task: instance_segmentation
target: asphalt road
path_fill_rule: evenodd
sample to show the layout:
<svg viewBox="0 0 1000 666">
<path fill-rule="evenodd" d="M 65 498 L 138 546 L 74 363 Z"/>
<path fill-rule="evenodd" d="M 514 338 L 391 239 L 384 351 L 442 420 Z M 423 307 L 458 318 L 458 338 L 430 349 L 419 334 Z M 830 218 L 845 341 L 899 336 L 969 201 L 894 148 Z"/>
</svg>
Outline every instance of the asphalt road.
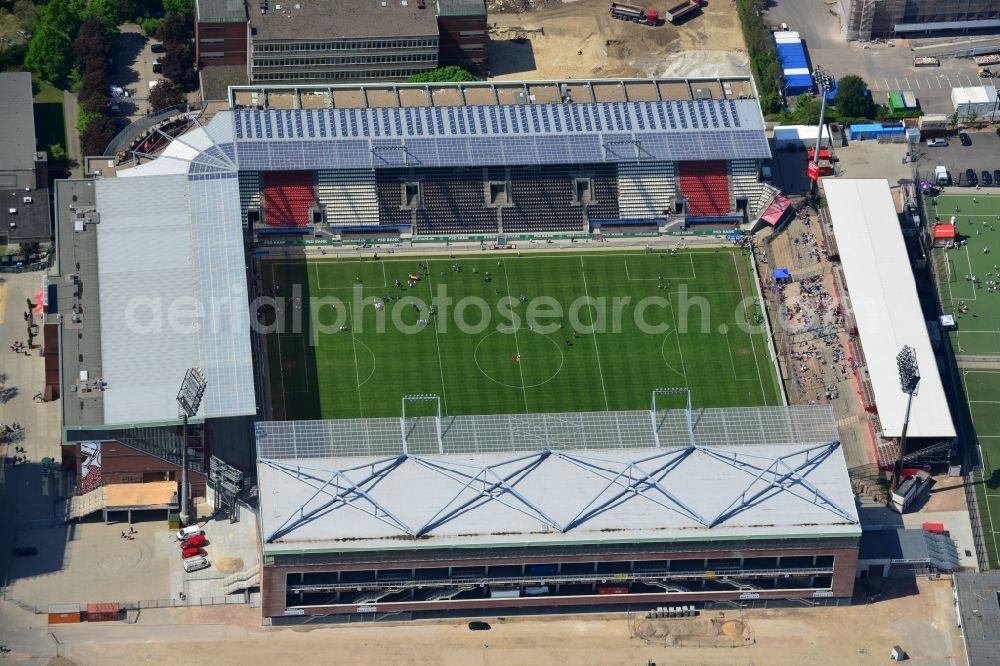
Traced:
<svg viewBox="0 0 1000 666">
<path fill-rule="evenodd" d="M 830 5 L 820 0 L 779 0 L 766 12 L 766 21 L 772 25 L 787 23 L 790 29 L 799 32 L 804 42 L 812 66 L 822 68 L 838 79 L 848 74 L 857 74 L 867 81 L 877 102 L 884 103 L 886 93 L 891 90 L 910 90 L 915 92 L 922 109 L 928 113 L 950 113 L 955 110 L 951 102 L 951 88 L 956 87 L 987 85 L 996 85 L 997 80 L 980 80 L 977 75 L 978 68 L 971 59 L 943 59 L 939 68 L 917 68 L 913 66 L 914 53 L 910 47 L 929 41 L 892 40 L 893 47 L 883 43 L 866 45 L 858 42 L 847 42 L 842 35 L 839 18 Z"/>
</svg>

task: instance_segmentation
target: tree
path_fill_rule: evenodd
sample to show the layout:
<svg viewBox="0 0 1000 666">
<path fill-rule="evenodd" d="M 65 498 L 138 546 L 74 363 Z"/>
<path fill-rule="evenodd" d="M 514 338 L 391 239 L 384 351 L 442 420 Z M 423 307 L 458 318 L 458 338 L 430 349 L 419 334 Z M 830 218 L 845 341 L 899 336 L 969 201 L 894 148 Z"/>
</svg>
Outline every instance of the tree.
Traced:
<svg viewBox="0 0 1000 666">
<path fill-rule="evenodd" d="M 70 41 L 76 34 L 82 21 L 81 11 L 83 5 L 74 5 L 68 0 L 51 0 L 46 4 L 38 6 L 38 22 L 36 26 L 36 33 L 44 25 L 59 31 Z"/>
<path fill-rule="evenodd" d="M 160 27 L 158 35 L 160 40 L 166 45 L 173 44 L 189 44 L 193 36 L 193 25 L 190 17 L 178 15 L 170 15 L 165 19 Z"/>
<path fill-rule="evenodd" d="M 167 15 L 192 15 L 193 5 L 192 0 L 162 0 L 162 5 L 164 10 Z"/>
<path fill-rule="evenodd" d="M 141 18 L 138 22 L 145 36 L 149 38 L 156 38 L 165 19 L 163 18 Z"/>
<path fill-rule="evenodd" d="M 448 82 L 479 81 L 480 79 L 466 70 L 457 66 L 452 65 L 439 68 L 431 71 L 413 75 L 407 81 L 411 83 Z"/>
<path fill-rule="evenodd" d="M 50 144 L 48 151 L 50 159 L 55 162 L 65 162 L 67 158 L 67 154 L 65 149 L 59 142 L 54 144 Z"/>
<path fill-rule="evenodd" d="M 184 87 L 188 87 L 192 83 L 194 72 L 194 55 L 189 44 L 166 44 L 165 53 L 161 61 L 163 76 Z"/>
<path fill-rule="evenodd" d="M 82 76 L 79 94 L 79 99 L 82 101 L 93 96 L 103 96 L 107 102 L 111 83 L 107 70 L 95 69 L 89 70 Z"/>
<path fill-rule="evenodd" d="M 152 112 L 158 112 L 170 107 L 184 103 L 184 98 L 182 94 L 174 85 L 170 80 L 160 80 L 157 84 L 151 91 L 148 99 Z"/>
<path fill-rule="evenodd" d="M 97 19 L 108 34 L 118 34 L 118 25 L 122 22 L 122 18 L 114 4 L 109 0 L 89 0 L 82 12 L 81 16 L 85 18 L 93 17 Z"/>
<path fill-rule="evenodd" d="M 975 109 L 971 109 L 966 115 L 965 119 L 966 123 L 970 124 L 974 124 L 978 118 L 978 114 Z"/>
<path fill-rule="evenodd" d="M 81 150 L 84 156 L 99 156 L 103 155 L 108 145 L 117 134 L 117 130 L 111 118 L 105 115 L 101 115 L 94 118 L 81 133 Z"/>
<path fill-rule="evenodd" d="M 841 78 L 838 84 L 838 88 L 834 102 L 840 117 L 872 118 L 873 106 L 867 84 L 857 75 L 848 75 Z"/>
<path fill-rule="evenodd" d="M 821 101 L 814 99 L 809 94 L 804 94 L 797 97 L 795 110 L 792 115 L 792 119 L 796 124 L 811 125 L 817 125 L 820 119 L 821 107 Z"/>
<path fill-rule="evenodd" d="M 88 71 L 96 67 L 107 71 L 111 48 L 106 29 L 97 17 L 91 15 L 81 25 L 76 39 L 73 45 L 73 52 L 78 64 L 84 71 Z"/>
<path fill-rule="evenodd" d="M 958 123 L 959 114 L 957 110 L 951 114 L 948 118 L 949 124 L 955 127 Z"/>
<path fill-rule="evenodd" d="M 70 69 L 70 61 L 69 57 L 70 41 L 67 35 L 45 23 L 41 23 L 38 27 L 30 42 L 24 63 L 27 68 L 51 82 L 59 82 L 65 79 Z"/>
</svg>

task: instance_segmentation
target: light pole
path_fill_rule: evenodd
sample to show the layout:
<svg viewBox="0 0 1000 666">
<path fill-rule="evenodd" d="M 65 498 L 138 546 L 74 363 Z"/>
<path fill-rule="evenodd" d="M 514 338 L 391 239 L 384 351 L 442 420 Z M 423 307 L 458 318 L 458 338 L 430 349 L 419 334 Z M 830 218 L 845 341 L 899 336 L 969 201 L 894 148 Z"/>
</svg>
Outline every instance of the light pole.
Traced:
<svg viewBox="0 0 1000 666">
<path fill-rule="evenodd" d="M 902 465 L 906 450 L 906 439 L 913 398 L 917 394 L 920 376 L 915 349 L 905 344 L 896 357 L 901 390 L 907 396 L 906 405 L 902 427 L 899 453 L 894 468 L 893 490 L 899 487 Z"/>
<path fill-rule="evenodd" d="M 812 189 L 812 195 L 815 203 L 818 199 L 819 164 L 820 160 L 828 92 L 832 90 L 833 78 L 823 70 L 816 68 L 813 75 L 817 81 L 821 96 L 821 108 L 819 121 L 818 134 L 813 162 L 816 172 L 816 176 L 813 180 Z"/>
<path fill-rule="evenodd" d="M 183 421 L 183 426 L 181 442 L 181 483 L 179 516 L 182 526 L 186 526 L 190 518 L 188 492 L 188 462 L 187 445 L 188 423 L 189 418 L 195 416 L 199 411 L 206 386 L 206 380 L 200 369 L 195 367 L 187 370 L 176 398 L 178 406 L 179 415 Z"/>
</svg>

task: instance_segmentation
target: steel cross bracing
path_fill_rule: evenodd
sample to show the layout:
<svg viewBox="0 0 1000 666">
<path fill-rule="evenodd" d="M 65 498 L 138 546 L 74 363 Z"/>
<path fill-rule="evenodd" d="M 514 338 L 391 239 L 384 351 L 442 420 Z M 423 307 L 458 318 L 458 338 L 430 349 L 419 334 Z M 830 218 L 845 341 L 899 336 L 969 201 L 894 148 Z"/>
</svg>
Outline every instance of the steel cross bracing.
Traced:
<svg viewBox="0 0 1000 666">
<path fill-rule="evenodd" d="M 328 469 L 295 461 L 260 459 L 260 463 L 283 473 L 313 489 L 313 493 L 264 540 L 271 544 L 299 527 L 344 507 L 358 510 L 413 538 L 427 535 L 452 520 L 492 501 L 534 518 L 550 528 L 565 533 L 637 496 L 711 529 L 779 493 L 786 493 L 852 522 L 854 517 L 808 479 L 808 474 L 840 447 L 837 441 L 792 450 L 780 456 L 764 456 L 741 450 L 727 450 L 695 445 L 623 461 L 571 452 L 546 450 L 480 466 L 450 459 L 407 454 L 379 459 L 345 469 Z M 670 489 L 671 475 L 695 454 L 702 454 L 744 473 L 749 480 L 744 487 L 736 489 L 732 499 L 716 516 L 705 516 Z M 408 524 L 377 498 L 379 484 L 407 462 L 418 465 L 453 483 L 456 491 L 442 506 L 428 508 L 429 517 L 420 524 Z M 544 509 L 545 497 L 530 497 L 519 486 L 529 475 L 546 473 L 541 467 L 551 457 L 569 463 L 587 474 L 597 475 L 608 482 L 595 495 L 580 497 L 581 507 L 570 520 L 560 521 Z"/>
</svg>

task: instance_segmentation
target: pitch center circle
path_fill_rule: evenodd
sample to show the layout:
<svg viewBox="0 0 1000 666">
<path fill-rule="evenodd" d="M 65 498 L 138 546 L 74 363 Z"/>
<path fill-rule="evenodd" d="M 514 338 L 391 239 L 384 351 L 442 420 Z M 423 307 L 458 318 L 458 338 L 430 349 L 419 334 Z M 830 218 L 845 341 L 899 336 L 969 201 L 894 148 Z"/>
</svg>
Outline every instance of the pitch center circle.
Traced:
<svg viewBox="0 0 1000 666">
<path fill-rule="evenodd" d="M 520 328 L 515 332 L 508 330 L 497 330 L 486 335 L 478 343 L 474 351 L 474 359 L 479 372 L 495 383 L 508 388 L 519 389 L 533 388 L 546 384 L 556 377 L 562 368 L 565 358 L 559 342 L 538 332 Z"/>
</svg>

